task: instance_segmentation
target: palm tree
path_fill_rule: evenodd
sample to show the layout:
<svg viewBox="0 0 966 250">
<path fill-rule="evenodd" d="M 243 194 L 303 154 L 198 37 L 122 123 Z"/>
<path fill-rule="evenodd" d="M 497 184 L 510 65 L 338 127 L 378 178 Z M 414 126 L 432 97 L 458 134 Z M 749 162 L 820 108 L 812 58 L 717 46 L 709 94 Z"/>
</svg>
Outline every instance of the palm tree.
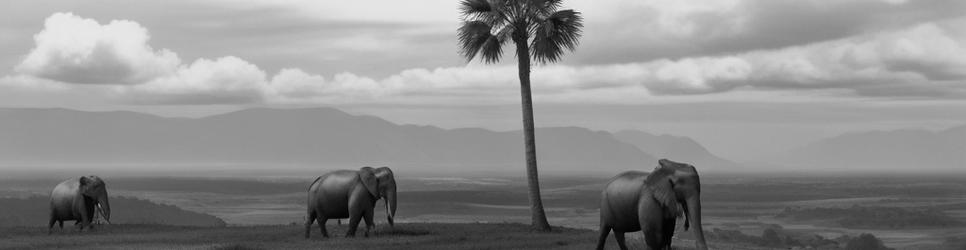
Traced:
<svg viewBox="0 0 966 250">
<path fill-rule="evenodd" d="M 531 96 L 530 78 L 531 58 L 541 63 L 550 63 L 557 62 L 565 51 L 573 51 L 578 44 L 578 40 L 581 35 L 582 19 L 580 13 L 569 9 L 560 11 L 562 0 L 462 0 L 461 5 L 463 24 L 458 30 L 458 41 L 461 55 L 470 61 L 477 56 L 485 63 L 497 63 L 503 54 L 502 46 L 508 42 L 513 42 L 516 48 L 521 94 L 528 182 L 531 210 L 532 228 L 541 231 L 551 231 L 541 200 L 538 177 L 535 144 L 533 110 Z"/>
</svg>

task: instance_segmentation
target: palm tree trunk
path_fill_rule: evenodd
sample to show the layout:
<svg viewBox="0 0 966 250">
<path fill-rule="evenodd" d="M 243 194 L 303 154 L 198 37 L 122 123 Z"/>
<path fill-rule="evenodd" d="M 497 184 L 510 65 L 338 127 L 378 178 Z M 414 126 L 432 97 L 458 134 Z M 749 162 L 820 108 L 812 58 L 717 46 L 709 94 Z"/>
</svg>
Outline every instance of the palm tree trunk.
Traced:
<svg viewBox="0 0 966 250">
<path fill-rule="evenodd" d="M 529 49 L 525 38 L 520 41 L 516 41 L 519 77 L 521 86 L 522 110 L 525 140 L 525 146 L 530 205 L 531 205 L 531 225 L 534 230 L 549 232 L 551 228 L 547 220 L 543 206 L 540 191 L 537 166 L 535 143 L 535 133 L 532 102 L 530 84 L 530 62 Z"/>
</svg>

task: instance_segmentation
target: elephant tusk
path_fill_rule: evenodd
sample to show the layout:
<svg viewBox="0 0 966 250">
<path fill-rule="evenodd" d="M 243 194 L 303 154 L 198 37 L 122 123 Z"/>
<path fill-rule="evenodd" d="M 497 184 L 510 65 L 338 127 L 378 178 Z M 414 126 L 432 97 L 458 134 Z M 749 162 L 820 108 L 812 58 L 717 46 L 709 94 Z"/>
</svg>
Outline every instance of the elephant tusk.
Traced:
<svg viewBox="0 0 966 250">
<path fill-rule="evenodd" d="M 104 221 L 108 223 L 106 224 L 111 224 L 110 220 L 106 218 L 104 213 L 105 213 L 102 205 L 101 204 L 97 204 L 97 207 L 100 212 L 102 218 L 104 218 Z"/>
<path fill-rule="evenodd" d="M 385 202 L 386 213 L 387 213 L 389 218 L 392 219 L 393 219 L 393 216 L 390 210 L 390 208 L 388 202 L 389 201 Z"/>
</svg>

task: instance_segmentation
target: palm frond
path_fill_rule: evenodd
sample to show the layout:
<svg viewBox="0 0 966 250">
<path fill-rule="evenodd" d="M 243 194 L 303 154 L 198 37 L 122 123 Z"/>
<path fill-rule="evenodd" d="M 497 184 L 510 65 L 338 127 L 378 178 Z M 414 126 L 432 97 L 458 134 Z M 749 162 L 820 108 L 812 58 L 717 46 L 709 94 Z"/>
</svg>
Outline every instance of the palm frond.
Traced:
<svg viewBox="0 0 966 250">
<path fill-rule="evenodd" d="M 458 45 L 460 50 L 460 54 L 470 62 L 476 55 L 482 52 L 481 56 L 483 61 L 489 63 L 498 61 L 502 51 L 503 40 L 498 36 L 491 33 L 492 27 L 484 21 L 466 21 L 458 30 Z"/>
<path fill-rule="evenodd" d="M 580 13 L 572 10 L 560 10 L 552 13 L 545 18 L 535 23 L 532 30 L 532 34 L 533 38 L 530 45 L 532 58 L 537 61 L 543 63 L 552 63 L 558 61 L 566 50 L 571 51 L 575 50 L 579 43 L 579 39 L 582 34 L 582 18 Z"/>
<path fill-rule="evenodd" d="M 486 15 L 492 12 L 493 8 L 487 0 L 463 0 L 460 4 L 460 10 L 462 15 L 464 19 L 470 18 L 475 19 L 479 18 L 480 15 Z"/>
<path fill-rule="evenodd" d="M 498 63 L 503 53 L 502 47 L 506 40 L 501 38 L 500 36 L 492 35 L 487 38 L 487 40 L 483 44 L 479 52 L 480 59 L 485 63 Z"/>
<path fill-rule="evenodd" d="M 508 22 L 517 22 L 525 19 L 528 17 L 529 1 L 525 0 L 494 0 L 493 4 L 497 6 L 501 9 L 499 11 L 505 15 Z"/>
<path fill-rule="evenodd" d="M 546 8 L 551 9 L 555 11 L 561 7 L 562 5 L 563 0 L 544 0 Z"/>
<path fill-rule="evenodd" d="M 528 0 L 528 4 L 531 11 L 535 16 L 544 17 L 548 16 L 557 11 L 562 5 L 562 0 Z"/>
<path fill-rule="evenodd" d="M 460 7 L 462 20 L 472 20 L 483 21 L 495 27 L 505 23 L 510 17 L 507 16 L 507 0 L 462 0 Z"/>
<path fill-rule="evenodd" d="M 505 41 L 512 38 L 511 37 L 512 35 L 515 30 L 515 26 L 510 24 L 509 24 L 498 27 L 497 31 L 493 33 L 501 39 Z"/>
</svg>

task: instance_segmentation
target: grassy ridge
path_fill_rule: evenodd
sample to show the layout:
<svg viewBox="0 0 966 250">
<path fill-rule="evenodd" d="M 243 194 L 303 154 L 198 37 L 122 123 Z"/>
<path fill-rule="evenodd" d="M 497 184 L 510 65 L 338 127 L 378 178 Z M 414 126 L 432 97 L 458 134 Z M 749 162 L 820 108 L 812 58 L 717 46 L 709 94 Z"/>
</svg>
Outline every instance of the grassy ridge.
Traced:
<svg viewBox="0 0 966 250">
<path fill-rule="evenodd" d="M 322 238 L 317 226 L 313 226 L 312 239 L 303 239 L 304 227 L 300 225 L 238 227 L 186 227 L 151 225 L 109 225 L 87 232 L 77 232 L 73 229 L 58 231 L 48 237 L 44 228 L 35 227 L 0 228 L 0 249 L 40 249 L 59 248 L 82 249 L 302 249 L 534 249 L 593 249 L 596 243 L 597 231 L 557 227 L 552 233 L 530 233 L 528 225 L 514 224 L 453 224 L 413 223 L 409 224 L 397 224 L 394 229 L 381 224 L 369 238 L 363 238 L 361 229 L 355 238 L 344 238 L 345 226 L 328 225 L 332 238 Z M 644 249 L 639 239 L 629 239 L 628 243 L 632 249 Z M 679 242 L 676 249 L 690 249 L 692 242 Z M 616 249 L 616 244 L 610 236 L 607 249 Z"/>
<path fill-rule="evenodd" d="M 186 226 L 226 226 L 225 221 L 212 215 L 184 210 L 176 206 L 157 203 L 136 198 L 115 196 L 109 198 L 112 209 L 112 222 L 120 224 L 160 224 Z M 21 226 L 47 226 L 50 212 L 49 207 L 50 201 L 49 197 L 34 196 L 25 198 L 0 198 L 0 227 Z M 74 221 L 69 221 L 65 223 L 65 228 L 73 225 Z"/>
</svg>

